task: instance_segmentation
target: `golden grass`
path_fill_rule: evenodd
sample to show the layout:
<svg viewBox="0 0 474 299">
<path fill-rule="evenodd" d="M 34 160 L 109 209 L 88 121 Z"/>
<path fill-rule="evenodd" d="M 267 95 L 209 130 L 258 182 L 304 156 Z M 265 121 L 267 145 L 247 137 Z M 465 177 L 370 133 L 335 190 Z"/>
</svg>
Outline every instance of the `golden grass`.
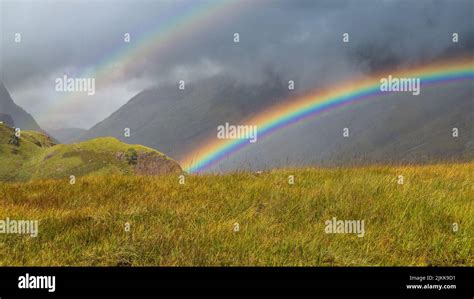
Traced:
<svg viewBox="0 0 474 299">
<path fill-rule="evenodd" d="M 23 235 L 0 234 L 0 265 L 126 265 L 141 266 L 148 265 L 173 266 L 184 265 L 293 266 L 420 265 L 474 266 L 473 247 L 474 221 L 474 192 L 473 187 L 474 163 L 444 165 L 395 167 L 379 166 L 351 168 L 277 170 L 261 174 L 237 173 L 222 175 L 189 175 L 184 185 L 179 185 L 177 175 L 155 177 L 125 176 L 79 177 L 75 185 L 70 185 L 68 180 L 41 180 L 24 183 L 0 183 L 0 219 L 39 219 L 39 235 L 35 238 Z M 365 236 L 361 238 L 353 234 L 328 234 L 324 233 L 325 221 L 333 218 L 365 220 Z M 289 185 L 287 177 L 295 174 L 295 185 Z M 404 175 L 404 185 L 397 184 L 397 175 Z M 453 232 L 453 223 L 459 223 L 459 231 Z M 132 225 L 129 233 L 124 229 L 127 222 Z M 240 226 L 240 231 L 233 232 L 236 221 Z"/>
</svg>

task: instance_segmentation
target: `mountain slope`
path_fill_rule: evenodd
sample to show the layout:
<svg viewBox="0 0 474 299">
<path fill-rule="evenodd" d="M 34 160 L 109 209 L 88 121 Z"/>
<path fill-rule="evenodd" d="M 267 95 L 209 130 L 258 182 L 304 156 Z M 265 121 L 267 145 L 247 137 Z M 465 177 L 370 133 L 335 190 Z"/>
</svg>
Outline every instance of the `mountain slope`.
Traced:
<svg viewBox="0 0 474 299">
<path fill-rule="evenodd" d="M 403 93 L 393 93 L 368 99 L 343 108 L 320 114 L 297 125 L 286 128 L 268 138 L 261 138 L 258 142 L 248 145 L 245 149 L 227 157 L 209 170 L 215 171 L 244 170 L 249 169 L 260 170 L 278 167 L 325 166 L 343 166 L 377 164 L 430 164 L 439 162 L 474 161 L 474 135 L 472 82 L 453 82 L 437 86 L 424 86 L 419 96 Z M 350 136 L 346 138 L 343 134 L 343 128 L 350 129 Z M 453 128 L 457 128 L 459 133 L 457 137 L 453 136 Z"/>
<path fill-rule="evenodd" d="M 110 174 L 139 174 L 152 175 L 166 173 L 182 172 L 180 166 L 174 161 L 154 150 L 140 145 L 131 145 L 123 143 L 114 138 L 100 138 L 81 143 L 67 145 L 63 144 L 55 144 L 52 139 L 42 133 L 31 131 L 22 131 L 21 136 L 16 138 L 14 129 L 0 124 L 0 181 L 25 180 L 30 179 L 67 178 L 72 175 L 79 176 L 93 174 L 97 175 Z"/>
<path fill-rule="evenodd" d="M 179 90 L 177 86 L 168 86 L 144 91 L 134 97 L 123 106 L 107 118 L 93 127 L 77 140 L 84 140 L 104 136 L 113 136 L 127 143 L 139 143 L 157 149 L 178 160 L 191 149 L 195 147 L 210 135 L 215 134 L 216 127 L 226 122 L 237 123 L 252 115 L 271 103 L 275 103 L 287 97 L 289 91 L 279 78 L 271 78 L 264 84 L 258 85 L 242 84 L 229 77 L 220 75 L 197 82 L 187 84 L 185 90 Z M 124 128 L 130 128 L 131 137 L 124 137 Z"/>
<path fill-rule="evenodd" d="M 14 102 L 10 95 L 8 91 L 2 82 L 0 82 L 0 113 L 4 114 L 8 114 L 13 120 L 15 126 L 20 128 L 23 130 L 27 130 L 42 131 L 37 123 L 32 116 Z"/>
<path fill-rule="evenodd" d="M 268 169 L 278 167 L 320 165 L 324 166 L 384 163 L 430 163 L 442 161 L 468 161 L 473 159 L 474 131 L 472 120 L 472 82 L 453 82 L 437 86 L 423 86 L 423 91 L 419 96 L 403 93 L 394 93 L 381 96 L 326 113 L 317 115 L 306 121 L 280 131 L 270 138 L 262 139 L 237 155 L 231 155 L 211 170 L 226 171 L 240 169 Z M 81 140 L 103 136 L 114 136 L 126 142 L 137 143 L 162 150 L 168 155 L 180 160 L 185 154 L 194 152 L 198 145 L 216 136 L 216 127 L 225 123 L 243 124 L 247 118 L 259 113 L 264 108 L 282 101 L 291 101 L 286 86 L 279 84 L 277 79 L 261 85 L 242 85 L 226 77 L 218 76 L 192 84 L 181 92 L 176 86 L 144 91 L 136 96 L 109 117 L 81 136 Z M 347 127 L 351 130 L 350 138 L 344 138 L 341 131 Z M 131 137 L 127 138 L 123 134 L 124 128 L 130 128 Z M 459 137 L 453 138 L 452 133 L 453 127 L 459 130 Z"/>
</svg>

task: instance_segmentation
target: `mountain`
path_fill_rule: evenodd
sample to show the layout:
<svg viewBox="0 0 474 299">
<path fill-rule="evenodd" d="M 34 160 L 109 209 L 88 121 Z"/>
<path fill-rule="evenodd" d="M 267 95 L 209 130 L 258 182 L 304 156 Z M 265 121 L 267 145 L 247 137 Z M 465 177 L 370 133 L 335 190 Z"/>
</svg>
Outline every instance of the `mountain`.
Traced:
<svg viewBox="0 0 474 299">
<path fill-rule="evenodd" d="M 61 143 L 70 143 L 86 132 L 87 130 L 79 128 L 63 128 L 57 129 L 47 128 L 47 132 L 57 140 Z"/>
<path fill-rule="evenodd" d="M 22 131 L 20 137 L 15 136 L 15 130 L 3 124 L 0 124 L 0 181 L 9 181 L 35 179 L 51 179 L 68 178 L 72 175 L 77 177 L 86 175 L 134 174 L 153 175 L 171 173 L 178 173 L 182 171 L 178 163 L 158 151 L 139 145 L 125 144 L 114 138 L 99 138 L 85 142 L 74 144 L 55 144 L 51 138 L 43 133 L 32 131 Z"/>
<path fill-rule="evenodd" d="M 250 169 L 261 170 L 282 167 L 323 166 L 361 166 L 371 164 L 426 164 L 450 162 L 468 162 L 474 160 L 474 135 L 472 82 L 452 82 L 440 85 L 422 86 L 421 94 L 415 97 L 410 93 L 392 93 L 374 97 L 324 113 L 318 114 L 306 121 L 279 131 L 268 138 L 262 138 L 257 142 L 249 145 L 243 150 L 231 155 L 210 169 L 214 171 L 245 170 Z M 350 133 L 348 137 L 343 136 L 343 128 L 348 128 Z"/>
<path fill-rule="evenodd" d="M 0 113 L 9 115 L 13 121 L 15 126 L 20 128 L 23 130 L 27 130 L 42 131 L 37 123 L 32 116 L 14 102 L 10 95 L 8 91 L 2 82 L 0 82 Z"/>
<path fill-rule="evenodd" d="M 318 165 L 322 166 L 342 166 L 358 164 L 395 163 L 432 163 L 440 161 L 471 161 L 474 157 L 474 128 L 472 124 L 472 84 L 468 82 L 455 82 L 438 86 L 424 86 L 419 97 L 408 93 L 394 93 L 381 96 L 346 107 L 318 115 L 306 121 L 290 127 L 248 146 L 246 150 L 228 157 L 211 170 L 264 169 L 279 167 Z M 285 85 L 276 77 L 266 83 L 252 85 L 239 83 L 227 77 L 219 76 L 187 85 L 185 90 L 179 90 L 176 85 L 144 91 L 134 97 L 117 111 L 82 135 L 80 141 L 103 136 L 113 136 L 123 141 L 142 144 L 157 149 L 178 160 L 198 147 L 200 143 L 215 135 L 217 126 L 224 124 L 245 124 L 245 120 L 268 106 L 292 99 Z M 350 129 L 350 138 L 344 138 L 341 131 L 346 127 Z M 123 136 L 124 128 L 130 128 L 130 137 Z M 451 136 L 454 127 L 460 132 L 458 137 Z"/>
<path fill-rule="evenodd" d="M 217 126 L 227 123 L 235 124 L 252 115 L 271 103 L 275 103 L 287 97 L 288 89 L 279 78 L 269 74 L 269 78 L 266 83 L 253 85 L 240 83 L 230 77 L 221 75 L 186 84 L 185 90 L 179 90 L 177 85 L 162 87 L 141 92 L 107 118 L 80 136 L 79 140 L 87 140 L 93 138 L 105 136 L 113 136 L 125 142 L 138 143 L 157 149 L 174 158 L 179 159 L 191 149 L 215 133 Z M 130 128 L 130 137 L 124 137 L 124 128 Z"/>
</svg>

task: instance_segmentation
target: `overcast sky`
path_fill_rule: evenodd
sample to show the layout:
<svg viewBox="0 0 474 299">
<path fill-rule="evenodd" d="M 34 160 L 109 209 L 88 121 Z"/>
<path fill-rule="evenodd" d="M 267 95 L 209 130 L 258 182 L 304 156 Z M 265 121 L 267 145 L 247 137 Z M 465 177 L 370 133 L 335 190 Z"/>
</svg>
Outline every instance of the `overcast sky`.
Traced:
<svg viewBox="0 0 474 299">
<path fill-rule="evenodd" d="M 165 84 L 174 84 L 181 79 L 190 81 L 225 73 L 245 82 L 261 82 L 267 79 L 269 73 L 277 74 L 283 81 L 295 80 L 298 90 L 310 89 L 344 80 L 355 74 L 368 73 L 380 69 L 398 68 L 408 64 L 434 60 L 441 57 L 461 55 L 474 50 L 473 0 L 418 1 L 370 0 L 333 0 L 329 1 L 315 0 L 240 0 L 236 3 L 226 4 L 232 9 L 215 9 L 215 4 L 197 0 L 181 1 L 142 1 L 105 0 L 61 1 L 21 1 L 0 0 L 1 18 L 1 78 L 17 104 L 29 111 L 45 128 L 72 127 L 89 128 L 109 115 L 140 91 Z M 144 34 L 180 20 L 190 20 L 185 16 L 191 13 L 195 21 L 180 23 L 169 31 L 178 36 L 169 44 L 157 46 L 158 51 L 148 51 L 129 67 L 122 69 L 120 60 L 115 61 L 119 72 L 110 80 L 97 83 L 95 96 L 75 95 L 72 100 L 68 94 L 55 92 L 55 79 L 64 75 L 76 76 L 97 68 L 100 62 L 121 50 L 139 47 L 140 37 Z M 123 43 L 124 32 L 131 32 L 131 44 Z M 342 44 L 342 35 L 345 31 L 350 34 L 350 43 Z M 452 44 L 451 37 L 453 32 L 459 33 L 459 44 Z M 192 13 L 207 5 L 211 7 L 208 13 Z M 21 33 L 22 43 L 14 43 L 15 33 Z M 240 33 L 240 43 L 233 43 L 234 32 Z"/>
</svg>

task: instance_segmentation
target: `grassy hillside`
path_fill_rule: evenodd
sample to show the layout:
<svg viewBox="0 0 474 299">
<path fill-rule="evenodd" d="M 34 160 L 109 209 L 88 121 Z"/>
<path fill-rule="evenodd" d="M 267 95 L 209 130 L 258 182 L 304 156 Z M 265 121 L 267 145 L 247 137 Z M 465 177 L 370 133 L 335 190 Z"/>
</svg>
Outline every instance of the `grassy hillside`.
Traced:
<svg viewBox="0 0 474 299">
<path fill-rule="evenodd" d="M 162 172 L 180 172 L 181 170 L 178 164 L 164 155 L 152 149 L 139 145 L 130 145 L 113 138 L 98 138 L 85 142 L 73 144 L 56 144 L 46 135 L 32 131 L 22 131 L 20 137 L 16 139 L 14 129 L 0 124 L 0 181 L 9 181 L 48 178 L 67 178 L 71 175 L 80 176 L 91 174 L 133 174 L 137 173 L 152 174 Z M 145 163 L 153 165 L 153 169 L 144 171 L 140 166 Z M 132 155 L 136 155 L 135 159 L 131 159 Z"/>
<path fill-rule="evenodd" d="M 360 265 L 474 265 L 473 239 L 474 225 L 474 192 L 472 183 L 474 178 L 474 163 L 470 163 L 414 167 L 386 167 L 280 170 L 261 174 L 239 173 L 217 176 L 212 175 L 188 176 L 184 185 L 179 184 L 177 175 L 153 177 L 143 176 L 92 176 L 80 178 L 74 186 L 63 180 L 42 180 L 25 183 L 0 183 L 0 219 L 39 219 L 39 233 L 37 237 L 0 234 L 0 265 L 117 265 L 121 266 L 162 265 L 321 265 L 325 266 Z M 365 221 L 365 234 L 362 238 L 352 234 L 325 234 L 325 221 L 333 218 Z M 295 175 L 295 185 L 288 185 L 288 175 Z M 398 175 L 404 175 L 404 185 L 397 184 Z M 239 223 L 240 231 L 234 231 L 234 223 Z M 459 231 L 453 231 L 453 223 L 458 223 Z"/>
</svg>

